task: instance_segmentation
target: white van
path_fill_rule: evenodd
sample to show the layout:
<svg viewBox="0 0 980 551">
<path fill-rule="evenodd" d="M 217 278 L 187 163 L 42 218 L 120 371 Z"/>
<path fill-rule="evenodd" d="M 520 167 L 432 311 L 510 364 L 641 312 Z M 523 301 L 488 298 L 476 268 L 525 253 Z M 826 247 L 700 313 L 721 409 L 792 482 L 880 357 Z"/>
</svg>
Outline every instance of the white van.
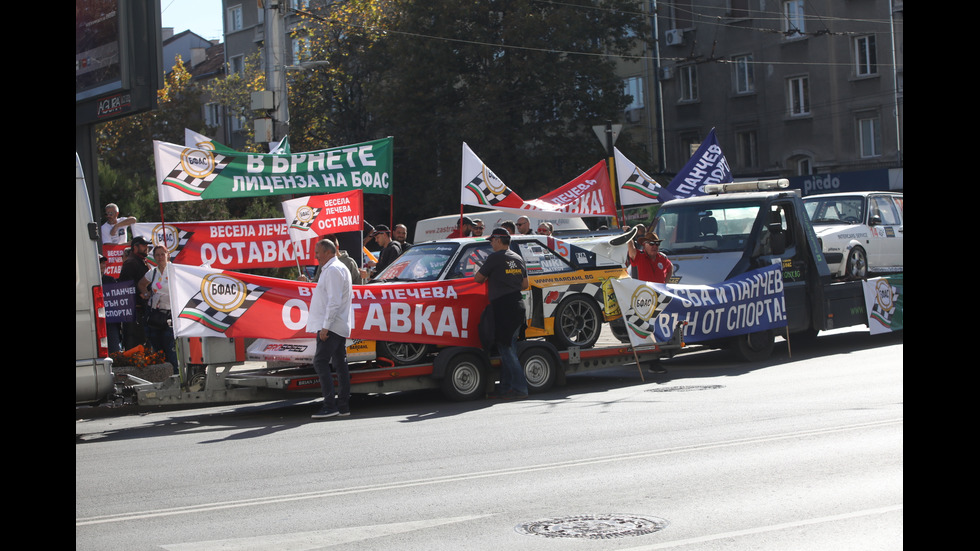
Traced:
<svg viewBox="0 0 980 551">
<path fill-rule="evenodd" d="M 446 238 L 454 231 L 460 218 L 460 214 L 455 214 L 421 220 L 416 225 L 415 232 L 412 238 L 414 243 L 418 243 Z M 536 229 L 541 222 L 550 222 L 554 227 L 554 232 L 575 231 L 587 231 L 589 227 L 579 218 L 551 218 L 534 216 L 532 211 L 524 215 L 529 218 L 532 229 Z M 516 221 L 522 214 L 492 210 L 463 214 L 472 220 L 479 219 L 483 221 L 485 225 L 484 235 L 488 236 L 495 227 L 507 220 Z"/>
<path fill-rule="evenodd" d="M 99 228 L 94 219 L 86 184 L 79 159 L 76 152 L 76 292 L 75 296 L 76 310 L 76 404 L 98 403 L 112 392 L 114 385 L 112 361 L 108 356 L 108 342 L 99 257 Z"/>
</svg>

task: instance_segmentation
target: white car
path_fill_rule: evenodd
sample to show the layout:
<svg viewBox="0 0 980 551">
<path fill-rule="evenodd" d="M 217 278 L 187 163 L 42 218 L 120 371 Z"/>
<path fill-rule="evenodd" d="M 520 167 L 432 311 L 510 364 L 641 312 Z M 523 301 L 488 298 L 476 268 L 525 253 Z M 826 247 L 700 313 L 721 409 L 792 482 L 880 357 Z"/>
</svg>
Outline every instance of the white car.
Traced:
<svg viewBox="0 0 980 551">
<path fill-rule="evenodd" d="M 822 252 L 833 276 L 851 280 L 865 278 L 870 273 L 894 273 L 903 271 L 903 194 L 888 192 L 854 192 L 817 195 L 804 198 L 805 207 L 815 231 L 822 244 Z"/>
</svg>

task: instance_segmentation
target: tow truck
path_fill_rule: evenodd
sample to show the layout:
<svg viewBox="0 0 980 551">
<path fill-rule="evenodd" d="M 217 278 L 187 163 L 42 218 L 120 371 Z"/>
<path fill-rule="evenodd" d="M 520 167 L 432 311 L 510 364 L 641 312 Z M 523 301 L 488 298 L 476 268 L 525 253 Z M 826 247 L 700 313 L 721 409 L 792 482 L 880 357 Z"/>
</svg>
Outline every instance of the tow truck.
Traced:
<svg viewBox="0 0 980 551">
<path fill-rule="evenodd" d="M 788 322 L 787 333 L 804 338 L 814 338 L 819 331 L 868 323 L 862 281 L 834 281 L 798 191 L 788 190 L 788 179 L 705 185 L 706 195 L 669 201 L 660 206 L 653 229 L 662 240 L 660 251 L 668 256 L 674 264 L 674 273 L 669 283 L 692 284 L 715 284 L 757 268 L 777 264 L 781 265 Z M 775 332 L 770 330 L 743 335 L 706 345 L 732 349 L 744 361 L 761 361 L 770 356 L 774 346 Z"/>
</svg>

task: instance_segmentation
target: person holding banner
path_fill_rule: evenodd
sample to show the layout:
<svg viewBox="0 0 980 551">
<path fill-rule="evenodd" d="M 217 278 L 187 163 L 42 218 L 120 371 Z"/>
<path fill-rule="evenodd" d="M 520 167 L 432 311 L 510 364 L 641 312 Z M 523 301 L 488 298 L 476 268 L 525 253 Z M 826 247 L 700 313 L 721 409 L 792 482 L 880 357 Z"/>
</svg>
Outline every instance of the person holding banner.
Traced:
<svg viewBox="0 0 980 551">
<path fill-rule="evenodd" d="M 354 316 L 352 304 L 352 284 L 349 270 L 337 258 L 338 252 L 337 247 L 331 240 L 323 239 L 318 242 L 315 248 L 315 255 L 321 267 L 319 278 L 312 294 L 306 332 L 316 334 L 316 347 L 313 360 L 314 368 L 319 377 L 323 399 L 323 406 L 311 418 L 320 419 L 349 415 L 350 377 L 346 353 L 346 341 L 354 324 Z M 339 386 L 336 392 L 330 367 L 336 372 Z"/>
<path fill-rule="evenodd" d="M 174 374 L 179 374 L 175 345 L 175 339 L 172 325 L 171 306 L 169 290 L 170 271 L 167 270 L 169 257 L 169 252 L 165 245 L 157 245 L 153 250 L 153 258 L 156 263 L 156 267 L 146 272 L 137 285 L 139 296 L 146 300 L 149 308 L 146 324 L 147 339 L 155 350 L 164 352 L 165 360 L 172 365 Z"/>
<path fill-rule="evenodd" d="M 522 292 L 530 287 L 525 263 L 519 255 L 510 249 L 511 235 L 503 228 L 495 228 L 489 238 L 493 251 L 473 278 L 479 285 L 487 281 L 487 291 L 494 318 L 494 336 L 501 359 L 500 387 L 489 396 L 493 398 L 508 399 L 517 399 L 526 398 L 528 394 L 527 380 L 522 366 L 517 356 L 516 345 L 521 329 L 527 319 Z"/>
<path fill-rule="evenodd" d="M 644 251 L 639 252 L 634 244 L 633 240 L 628 240 L 628 253 L 631 266 L 636 268 L 636 278 L 642 281 L 665 284 L 673 272 L 673 267 L 671 262 L 659 249 L 661 241 L 657 234 L 651 231 L 637 240 Z M 660 357 L 648 364 L 648 371 L 657 374 L 668 373 L 660 364 Z"/>
</svg>

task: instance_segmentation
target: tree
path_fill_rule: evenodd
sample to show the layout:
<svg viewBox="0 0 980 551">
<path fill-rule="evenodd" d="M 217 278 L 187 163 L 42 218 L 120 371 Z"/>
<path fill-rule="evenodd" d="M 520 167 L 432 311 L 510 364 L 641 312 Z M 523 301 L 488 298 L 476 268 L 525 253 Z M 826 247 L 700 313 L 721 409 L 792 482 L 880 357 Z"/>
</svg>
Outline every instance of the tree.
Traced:
<svg viewBox="0 0 980 551">
<path fill-rule="evenodd" d="M 294 80 L 292 91 L 294 105 L 310 102 L 310 110 L 292 107 L 293 142 L 303 133 L 347 143 L 391 135 L 395 137 L 395 205 L 402 220 L 458 211 L 461 147 L 464 140 L 513 189 L 526 198 L 534 198 L 569 181 L 604 157 L 604 148 L 593 135 L 591 126 L 618 119 L 628 102 L 615 71 L 615 58 L 629 57 L 641 36 L 649 36 L 649 28 L 636 0 L 607 0 L 595 2 L 548 2 L 532 0 L 353 0 L 308 23 L 312 58 L 330 61 L 329 72 Z M 355 7 L 356 16 L 344 17 Z"/>
</svg>

